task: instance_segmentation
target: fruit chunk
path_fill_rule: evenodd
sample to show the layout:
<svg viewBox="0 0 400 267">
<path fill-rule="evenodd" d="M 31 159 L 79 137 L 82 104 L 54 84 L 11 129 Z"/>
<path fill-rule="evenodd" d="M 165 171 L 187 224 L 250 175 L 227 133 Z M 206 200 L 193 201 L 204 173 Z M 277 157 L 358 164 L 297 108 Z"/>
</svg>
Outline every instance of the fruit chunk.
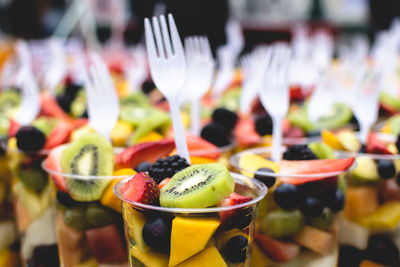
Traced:
<svg viewBox="0 0 400 267">
<path fill-rule="evenodd" d="M 295 258 L 299 254 L 300 250 L 300 246 L 294 243 L 283 241 L 279 241 L 266 236 L 261 234 L 255 234 L 255 241 L 258 246 L 262 249 L 265 254 L 273 260 L 279 262 L 288 262 Z"/>
<path fill-rule="evenodd" d="M 296 210 L 290 211 L 286 211 L 277 209 L 270 212 L 262 219 L 261 224 L 261 231 L 270 237 L 277 238 L 292 235 L 300 231 L 304 225 L 305 221 L 304 217 L 300 211 Z"/>
<path fill-rule="evenodd" d="M 40 96 L 41 100 L 41 109 L 40 114 L 46 116 L 67 120 L 69 119 L 67 114 L 63 111 L 54 98 L 47 92 L 42 92 Z"/>
<path fill-rule="evenodd" d="M 16 238 L 16 233 L 15 229 L 14 222 L 9 220 L 2 220 L 4 221 L 0 222 L 0 234 L 1 238 L 0 243 L 0 251 L 7 249 L 7 247 L 13 243 Z"/>
<path fill-rule="evenodd" d="M 368 229 L 364 227 L 350 221 L 344 218 L 341 221 L 339 236 L 339 240 L 340 244 L 344 245 L 348 245 L 356 248 L 360 250 L 362 250 L 366 249 L 368 245 L 368 241 L 370 233 Z"/>
<path fill-rule="evenodd" d="M 363 260 L 360 264 L 359 267 L 385 267 L 387 266 L 383 265 L 367 260 Z"/>
<path fill-rule="evenodd" d="M 371 186 L 358 186 L 356 187 L 348 187 L 346 195 L 346 201 L 344 211 L 344 216 L 350 220 L 354 220 L 360 217 L 371 213 L 375 211 L 378 207 L 378 193 L 376 188 Z"/>
<path fill-rule="evenodd" d="M 243 229 L 249 225 L 252 219 L 252 215 L 253 211 L 251 208 L 241 208 L 239 209 L 234 209 L 227 211 L 220 212 L 219 214 L 222 227 L 225 230 L 233 229 L 234 228 Z M 220 206 L 224 207 L 228 206 L 232 206 L 251 201 L 253 198 L 242 196 L 236 193 L 232 193 L 226 198 L 222 200 Z"/>
<path fill-rule="evenodd" d="M 253 154 L 245 153 L 240 157 L 239 162 L 239 167 L 248 170 L 255 172 L 261 168 L 267 168 L 271 169 L 275 173 L 279 172 L 279 165 L 273 161 L 267 160 L 264 158 L 260 156 Z M 253 177 L 254 175 L 253 173 L 245 171 L 241 171 L 242 174 L 248 177 Z"/>
<path fill-rule="evenodd" d="M 400 221 L 400 202 L 387 202 L 378 208 L 373 212 L 365 216 L 358 218 L 357 221 L 359 224 L 369 229 L 376 230 L 395 230 L 398 225 Z"/>
<path fill-rule="evenodd" d="M 168 256 L 164 254 L 150 251 L 145 253 L 140 250 L 137 246 L 133 246 L 131 249 L 131 254 L 146 266 L 157 267 L 164 267 L 168 266 Z"/>
<path fill-rule="evenodd" d="M 322 132 L 321 130 L 321 135 L 323 142 L 329 146 L 333 149 L 338 150 L 343 150 L 345 149 L 339 139 L 334 133 L 327 130 L 323 130 Z"/>
<path fill-rule="evenodd" d="M 240 118 L 236 125 L 234 130 L 234 134 L 235 140 L 239 146 L 247 146 L 251 145 L 258 144 L 262 141 L 262 137 L 256 132 L 255 128 L 254 121 L 250 119 Z"/>
<path fill-rule="evenodd" d="M 159 133 L 155 131 L 152 131 L 138 140 L 137 143 L 141 143 L 152 142 L 160 141 L 165 138 L 164 137 L 164 136 Z"/>
<path fill-rule="evenodd" d="M 44 149 L 50 149 L 62 144 L 68 141 L 71 133 L 73 129 L 73 126 L 69 123 L 64 121 L 60 121 L 50 133 L 46 140 L 46 141 L 44 145 Z"/>
<path fill-rule="evenodd" d="M 272 264 L 271 260 L 268 258 L 256 243 L 254 243 L 251 250 L 250 265 L 251 267 L 264 266 L 262 265 L 268 266 Z"/>
<path fill-rule="evenodd" d="M 359 183 L 360 182 L 374 182 L 379 180 L 379 174 L 377 168 L 377 166 L 373 158 L 361 156 L 356 158 L 356 168 L 352 170 L 350 174 L 350 178 L 351 182 Z"/>
<path fill-rule="evenodd" d="M 366 146 L 366 150 L 368 153 L 375 154 L 392 154 L 388 149 L 383 141 L 380 140 L 378 135 L 376 133 L 372 132 L 369 133 Z"/>
<path fill-rule="evenodd" d="M 332 250 L 336 242 L 335 236 L 331 233 L 306 225 L 302 229 L 301 231 L 294 236 L 294 240 L 299 244 L 317 253 L 325 255 L 329 254 Z"/>
<path fill-rule="evenodd" d="M 335 157 L 333 150 L 327 145 L 323 143 L 317 142 L 312 143 L 308 144 L 308 146 L 311 150 L 317 157 L 319 159 L 334 159 Z"/>
<path fill-rule="evenodd" d="M 63 152 L 67 145 L 62 145 L 55 148 L 50 151 L 45 163 L 47 168 L 52 171 L 55 172 L 62 173 L 61 162 L 61 156 Z M 63 192 L 67 192 L 66 184 L 63 176 L 53 174 L 49 174 L 58 190 Z"/>
<path fill-rule="evenodd" d="M 175 174 L 167 184 L 161 189 L 160 198 L 160 204 L 164 207 L 191 208 L 203 208 L 215 205 L 234 191 L 235 182 L 231 175 L 225 166 L 219 163 L 213 163 L 211 164 L 193 165 L 182 170 Z"/>
<path fill-rule="evenodd" d="M 217 159 L 221 154 L 221 153 L 218 148 L 218 147 L 202 138 L 198 136 L 190 134 L 186 134 L 186 138 L 189 152 L 191 156 L 204 157 L 213 159 Z"/>
<path fill-rule="evenodd" d="M 132 125 L 126 122 L 122 121 L 117 121 L 110 135 L 112 142 L 115 146 L 119 146 L 122 147 L 126 145 L 126 141 L 133 131 L 133 129 Z"/>
<path fill-rule="evenodd" d="M 342 130 L 344 131 L 340 131 L 337 133 L 337 137 L 345 150 L 351 152 L 357 152 L 360 150 L 361 146 L 361 145 L 354 132 L 346 130 Z"/>
<path fill-rule="evenodd" d="M 383 201 L 383 202 L 394 201 L 400 201 L 400 185 L 394 180 L 396 179 L 391 179 L 384 181 L 383 185 L 381 189 L 380 195 Z"/>
<path fill-rule="evenodd" d="M 141 213 L 133 209 L 129 204 L 125 203 L 123 203 L 123 216 L 127 225 L 127 230 L 129 233 L 129 237 L 133 238 L 136 245 L 135 246 L 141 251 L 139 252 L 145 253 L 148 251 L 148 247 L 145 243 L 143 239 L 142 231 L 144 226 L 146 222 L 146 220 L 145 216 Z"/>
<path fill-rule="evenodd" d="M 111 263 L 124 262 L 127 258 L 124 240 L 116 226 L 112 224 L 102 228 L 98 228 L 87 230 L 85 233 L 91 251 L 96 259 L 100 263 Z"/>
<path fill-rule="evenodd" d="M 175 217 L 172 222 L 171 241 L 171 248 L 170 253 L 169 266 L 175 266 L 180 263 L 188 259 L 205 248 L 208 242 L 220 224 L 219 220 L 213 219 L 201 219 L 195 218 Z M 190 240 L 190 243 L 187 241 Z"/>
<path fill-rule="evenodd" d="M 130 201 L 137 202 L 145 204 L 153 204 L 157 203 L 160 195 L 160 191 L 157 184 L 148 174 L 144 172 L 140 172 L 134 176 L 125 184 L 120 188 L 122 197 Z"/>
<path fill-rule="evenodd" d="M 214 246 L 210 246 L 205 249 L 201 252 L 192 257 L 178 265 L 176 266 L 179 267 L 196 267 L 205 266 L 222 267 L 226 267 L 228 266 L 223 259 L 218 251 Z"/>
<path fill-rule="evenodd" d="M 116 169 L 125 168 L 131 168 L 135 169 L 141 162 L 145 161 L 149 162 L 153 164 L 157 159 L 167 156 L 175 147 L 174 140 L 170 139 L 154 142 L 140 143 L 126 149 L 115 157 L 114 162 L 116 166 Z"/>
</svg>

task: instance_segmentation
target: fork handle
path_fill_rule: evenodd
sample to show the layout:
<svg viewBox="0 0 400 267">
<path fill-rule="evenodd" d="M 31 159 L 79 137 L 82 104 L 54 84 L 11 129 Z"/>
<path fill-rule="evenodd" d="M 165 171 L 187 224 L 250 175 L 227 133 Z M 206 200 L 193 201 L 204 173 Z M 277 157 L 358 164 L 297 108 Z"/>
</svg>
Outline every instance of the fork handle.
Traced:
<svg viewBox="0 0 400 267">
<path fill-rule="evenodd" d="M 272 160 L 276 161 L 274 162 L 279 162 L 281 159 L 281 155 L 282 135 L 282 118 L 277 118 L 273 119 L 273 126 L 272 145 Z"/>
<path fill-rule="evenodd" d="M 200 111 L 200 101 L 202 100 L 196 99 L 192 99 L 191 102 L 191 133 L 195 135 L 199 135 L 200 133 L 200 116 L 201 118 Z"/>
<path fill-rule="evenodd" d="M 190 164 L 190 159 L 187 145 L 183 126 L 181 119 L 178 101 L 177 101 L 169 99 L 168 100 L 170 107 L 170 113 L 172 120 L 174 135 L 175 143 L 177 150 L 178 154 L 182 157 L 186 159 L 189 164 Z"/>
</svg>

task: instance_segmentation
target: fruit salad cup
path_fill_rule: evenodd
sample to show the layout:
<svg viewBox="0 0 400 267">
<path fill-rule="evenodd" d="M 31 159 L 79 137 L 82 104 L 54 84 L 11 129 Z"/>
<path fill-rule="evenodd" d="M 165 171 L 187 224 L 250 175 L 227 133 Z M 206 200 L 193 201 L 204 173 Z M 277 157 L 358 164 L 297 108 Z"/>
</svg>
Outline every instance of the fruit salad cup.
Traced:
<svg viewBox="0 0 400 267">
<path fill-rule="evenodd" d="M 338 159 L 332 159 L 330 154 L 323 145 L 317 149 L 313 148 L 312 152 L 319 152 L 317 157 L 305 146 L 297 146 L 297 149 L 291 149 L 290 155 L 283 156 L 292 160 L 283 160 L 278 163 L 269 160 L 271 148 L 257 148 L 243 151 L 231 157 L 231 164 L 243 174 L 249 177 L 262 181 L 269 189 L 270 194 L 260 202 L 256 225 L 254 252 L 256 260 L 251 263 L 255 266 L 337 266 L 338 256 L 339 221 L 344 204 L 344 174 L 354 163 L 354 158 Z M 301 160 L 295 160 L 296 157 L 304 158 Z"/>
<path fill-rule="evenodd" d="M 266 195 L 267 189 L 263 184 L 255 180 L 251 180 L 238 174 L 232 174 L 235 184 L 233 193 L 223 200 L 227 204 L 218 207 L 200 208 L 179 208 L 163 207 L 135 202 L 128 199 L 123 194 L 124 188 L 127 184 L 129 179 L 123 180 L 115 185 L 114 192 L 123 202 L 123 215 L 125 224 L 126 238 L 130 255 L 129 259 L 131 267 L 144 266 L 160 267 L 175 266 L 250 266 L 250 252 L 252 247 L 256 213 L 258 202 Z M 194 165 L 182 171 L 188 173 L 188 169 L 207 165 Z"/>
</svg>

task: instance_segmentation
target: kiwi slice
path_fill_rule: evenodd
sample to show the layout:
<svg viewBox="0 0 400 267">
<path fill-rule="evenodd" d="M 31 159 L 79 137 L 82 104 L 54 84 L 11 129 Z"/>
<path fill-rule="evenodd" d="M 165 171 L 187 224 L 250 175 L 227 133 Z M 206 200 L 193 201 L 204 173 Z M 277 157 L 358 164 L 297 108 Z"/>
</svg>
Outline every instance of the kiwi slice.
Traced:
<svg viewBox="0 0 400 267">
<path fill-rule="evenodd" d="M 140 91 L 139 91 L 132 94 L 122 97 L 120 100 L 121 107 L 132 106 L 149 106 L 150 104 L 148 99 L 144 93 Z"/>
<path fill-rule="evenodd" d="M 20 166 L 18 169 L 18 177 L 20 180 L 24 185 L 26 187 L 34 191 L 39 194 L 41 193 L 43 189 L 47 186 L 48 182 L 48 176 L 46 172 L 41 169 L 37 168 L 33 168 L 27 169 Z"/>
<path fill-rule="evenodd" d="M 96 227 L 103 227 L 112 224 L 116 221 L 117 215 L 116 217 L 116 212 L 114 211 L 110 208 L 104 206 L 98 203 L 91 203 L 86 210 L 86 217 L 89 223 L 95 226 Z"/>
<path fill-rule="evenodd" d="M 79 90 L 76 96 L 72 102 L 71 104 L 70 111 L 70 112 L 72 116 L 78 118 L 82 116 L 82 115 L 86 110 L 87 109 L 86 104 L 86 95 L 84 90 L 82 89 L 80 90 Z"/>
<path fill-rule="evenodd" d="M 317 157 L 319 159 L 334 159 L 335 157 L 334 152 L 331 147 L 323 143 L 318 142 L 315 142 L 308 144 L 308 146 L 311 150 Z"/>
<path fill-rule="evenodd" d="M 55 127 L 58 124 L 59 120 L 55 118 L 47 117 L 39 117 L 32 122 L 32 126 L 42 131 L 46 136 L 47 137 Z"/>
<path fill-rule="evenodd" d="M 238 111 L 240 106 L 240 103 L 241 87 L 238 87 L 230 90 L 221 97 L 221 99 L 218 104 L 218 107 L 223 107 L 232 111 Z"/>
<path fill-rule="evenodd" d="M 305 219 L 302 213 L 298 210 L 284 211 L 286 210 L 277 209 L 270 212 L 262 219 L 261 224 L 261 231 L 265 234 L 273 238 L 279 238 L 295 234 L 301 230 L 305 223 Z"/>
<path fill-rule="evenodd" d="M 2 92 L 0 95 L 0 113 L 6 114 L 8 117 L 10 114 L 10 112 L 19 106 L 21 101 L 21 97 L 19 92 L 15 90 L 9 90 Z"/>
<path fill-rule="evenodd" d="M 101 135 L 96 133 L 86 133 L 65 148 L 60 158 L 62 171 L 65 173 L 77 175 L 83 175 L 82 179 L 72 178 L 65 177 L 66 185 L 72 198 L 78 201 L 92 201 L 100 199 L 101 196 L 109 181 L 108 179 L 92 179 L 84 178 L 84 176 L 111 176 L 113 171 L 113 148 L 109 141 Z"/>
<path fill-rule="evenodd" d="M 83 231 L 89 229 L 91 226 L 85 215 L 86 211 L 86 206 L 84 205 L 79 205 L 74 207 L 66 209 L 64 213 L 63 212 L 63 217 L 64 223 L 78 230 Z"/>
<path fill-rule="evenodd" d="M 231 194 L 234 190 L 235 183 L 234 180 L 225 166 L 220 163 L 212 163 L 210 164 L 201 164 L 188 167 L 175 174 L 167 184 L 161 189 L 160 198 L 160 204 L 165 207 L 188 208 L 206 208 L 217 204 L 225 197 Z"/>
</svg>

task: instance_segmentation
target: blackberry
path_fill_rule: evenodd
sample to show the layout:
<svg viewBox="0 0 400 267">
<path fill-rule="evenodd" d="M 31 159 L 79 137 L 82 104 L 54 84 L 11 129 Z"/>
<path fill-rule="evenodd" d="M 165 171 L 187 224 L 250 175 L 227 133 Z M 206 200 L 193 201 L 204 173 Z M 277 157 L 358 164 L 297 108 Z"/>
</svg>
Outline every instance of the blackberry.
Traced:
<svg viewBox="0 0 400 267">
<path fill-rule="evenodd" d="M 264 114 L 257 117 L 255 123 L 255 129 L 257 133 L 261 136 L 272 134 L 273 127 L 273 123 L 271 118 L 268 114 Z"/>
<path fill-rule="evenodd" d="M 284 152 L 283 157 L 286 160 L 313 160 L 318 158 L 316 156 L 307 145 L 294 145 L 289 147 L 288 147 L 286 151 Z"/>
<path fill-rule="evenodd" d="M 168 177 L 171 178 L 174 174 L 183 169 L 189 166 L 188 162 L 183 158 L 177 155 L 173 155 L 163 159 L 159 159 L 150 167 L 148 171 L 150 176 L 158 183 L 159 183 L 164 179 Z"/>
<path fill-rule="evenodd" d="M 219 147 L 226 146 L 230 144 L 229 136 L 229 132 L 222 126 L 214 122 L 212 122 L 204 126 L 204 127 L 201 131 L 201 137 Z"/>
<path fill-rule="evenodd" d="M 214 122 L 220 125 L 225 128 L 228 132 L 232 131 L 238 120 L 238 116 L 236 113 L 225 108 L 218 108 L 216 109 L 215 109 L 212 115 L 212 118 Z"/>
<path fill-rule="evenodd" d="M 17 147 L 22 151 L 26 152 L 30 152 L 39 151 L 44 146 L 46 137 L 44 133 L 40 130 L 34 127 L 30 126 L 25 126 L 20 128 L 16 134 L 17 143 Z"/>
<path fill-rule="evenodd" d="M 148 94 L 153 91 L 156 87 L 154 83 L 151 81 L 145 81 L 142 85 L 142 92 L 146 94 Z"/>
</svg>

